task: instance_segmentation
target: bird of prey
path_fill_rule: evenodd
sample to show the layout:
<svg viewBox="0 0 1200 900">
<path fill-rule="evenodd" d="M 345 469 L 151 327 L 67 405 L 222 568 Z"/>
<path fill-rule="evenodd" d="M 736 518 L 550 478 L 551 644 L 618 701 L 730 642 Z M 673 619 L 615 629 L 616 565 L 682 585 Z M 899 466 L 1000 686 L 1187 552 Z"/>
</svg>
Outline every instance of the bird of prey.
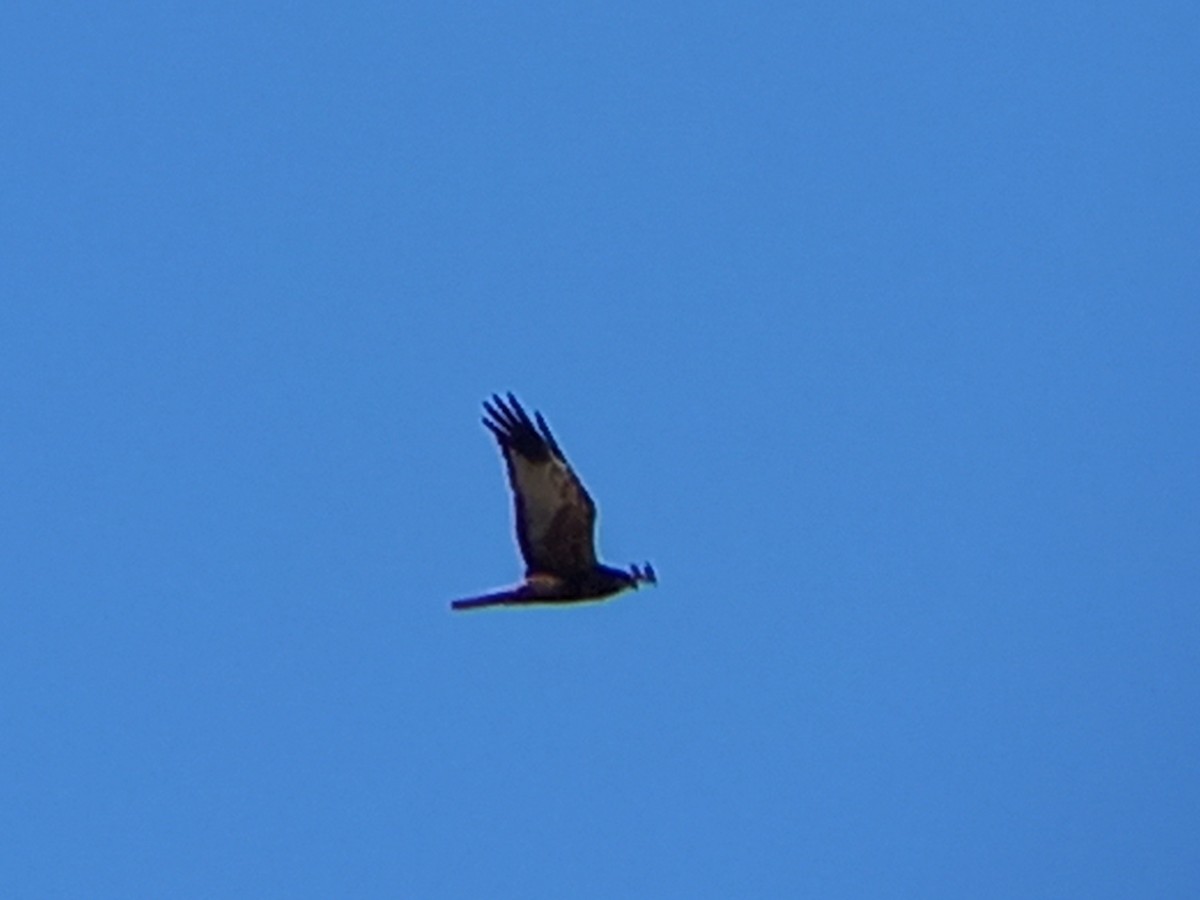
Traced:
<svg viewBox="0 0 1200 900">
<path fill-rule="evenodd" d="M 657 584 L 657 575 L 649 563 L 642 567 L 634 565 L 627 571 L 598 564 L 594 541 L 596 507 L 569 464 L 542 416 L 536 411 L 532 420 L 511 392 L 506 400 L 497 395 L 483 405 L 486 414 L 482 421 L 497 440 L 506 465 L 510 486 L 514 496 L 517 539 L 526 567 L 525 581 L 512 589 L 454 601 L 451 605 L 456 611 L 503 605 L 563 604 L 604 599 L 644 583 Z"/>
</svg>

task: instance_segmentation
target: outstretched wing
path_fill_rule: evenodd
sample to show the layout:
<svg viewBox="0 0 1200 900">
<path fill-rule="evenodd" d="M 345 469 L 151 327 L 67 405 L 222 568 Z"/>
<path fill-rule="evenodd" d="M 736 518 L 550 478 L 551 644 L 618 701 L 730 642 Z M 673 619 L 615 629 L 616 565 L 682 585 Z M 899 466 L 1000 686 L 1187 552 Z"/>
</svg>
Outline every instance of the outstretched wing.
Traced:
<svg viewBox="0 0 1200 900">
<path fill-rule="evenodd" d="M 514 588 L 478 596 L 457 600 L 450 603 L 453 610 L 469 610 L 494 606 L 552 602 L 565 597 L 563 580 L 553 575 L 538 574 L 529 576 L 523 584 Z"/>
<path fill-rule="evenodd" d="M 521 602 L 529 597 L 529 593 L 525 585 L 513 589 L 452 601 L 451 608 L 455 610 L 468 610 L 501 605 L 506 605 Z"/>
<path fill-rule="evenodd" d="M 594 541 L 595 505 L 568 463 L 541 415 L 536 413 L 533 421 L 510 392 L 506 400 L 497 395 L 484 404 L 484 424 L 495 436 L 504 457 L 514 498 L 518 541 L 528 572 L 569 576 L 592 568 L 596 563 Z"/>
</svg>

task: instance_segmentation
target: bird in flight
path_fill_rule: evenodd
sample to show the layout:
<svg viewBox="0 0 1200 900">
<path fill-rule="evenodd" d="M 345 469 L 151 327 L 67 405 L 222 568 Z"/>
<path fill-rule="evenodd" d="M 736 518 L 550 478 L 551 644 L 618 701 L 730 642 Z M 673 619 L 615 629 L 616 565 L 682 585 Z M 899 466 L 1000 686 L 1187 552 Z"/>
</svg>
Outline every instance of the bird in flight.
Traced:
<svg viewBox="0 0 1200 900">
<path fill-rule="evenodd" d="M 597 560 L 594 539 L 596 506 L 569 464 L 540 413 L 531 419 L 511 392 L 506 400 L 495 394 L 490 402 L 485 401 L 483 424 L 493 433 L 505 460 L 510 486 L 514 496 L 517 539 L 526 566 L 525 581 L 512 589 L 454 601 L 450 606 L 457 611 L 502 605 L 558 604 L 600 600 L 645 583 L 658 584 L 654 567 L 632 565 L 628 571 L 600 564 Z"/>
</svg>

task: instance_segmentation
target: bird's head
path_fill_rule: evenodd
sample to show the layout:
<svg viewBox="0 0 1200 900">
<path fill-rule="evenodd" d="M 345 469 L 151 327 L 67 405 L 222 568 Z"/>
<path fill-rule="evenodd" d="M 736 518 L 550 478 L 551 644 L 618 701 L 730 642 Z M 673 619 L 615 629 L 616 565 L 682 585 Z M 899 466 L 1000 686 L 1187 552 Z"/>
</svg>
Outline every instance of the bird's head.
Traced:
<svg viewBox="0 0 1200 900">
<path fill-rule="evenodd" d="M 631 565 L 629 573 L 632 585 L 635 589 L 641 584 L 646 584 L 657 585 L 657 575 L 652 565 L 648 562 L 641 567 L 636 564 Z"/>
<path fill-rule="evenodd" d="M 657 584 L 657 576 L 652 566 L 648 564 L 642 567 L 634 565 L 627 570 L 606 566 L 598 566 L 593 570 L 588 584 L 585 590 L 598 596 L 607 596 L 630 589 L 637 589 L 642 584 Z"/>
</svg>

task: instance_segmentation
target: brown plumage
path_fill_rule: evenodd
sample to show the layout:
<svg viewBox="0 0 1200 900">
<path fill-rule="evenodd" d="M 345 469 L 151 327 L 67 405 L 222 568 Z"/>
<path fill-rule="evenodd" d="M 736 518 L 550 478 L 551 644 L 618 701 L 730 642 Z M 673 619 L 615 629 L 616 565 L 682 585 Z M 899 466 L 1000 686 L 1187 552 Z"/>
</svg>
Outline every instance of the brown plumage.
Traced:
<svg viewBox="0 0 1200 900">
<path fill-rule="evenodd" d="M 498 605 L 521 605 L 580 602 L 603 599 L 644 583 L 658 583 L 653 566 L 632 566 L 628 571 L 598 564 L 594 541 L 596 506 L 565 458 L 542 416 L 536 411 L 532 420 L 511 392 L 506 400 L 497 395 L 484 404 L 484 425 L 493 433 L 502 452 L 514 498 L 517 539 L 526 567 L 526 581 L 513 589 L 455 601 L 451 605 L 456 611 Z"/>
</svg>

